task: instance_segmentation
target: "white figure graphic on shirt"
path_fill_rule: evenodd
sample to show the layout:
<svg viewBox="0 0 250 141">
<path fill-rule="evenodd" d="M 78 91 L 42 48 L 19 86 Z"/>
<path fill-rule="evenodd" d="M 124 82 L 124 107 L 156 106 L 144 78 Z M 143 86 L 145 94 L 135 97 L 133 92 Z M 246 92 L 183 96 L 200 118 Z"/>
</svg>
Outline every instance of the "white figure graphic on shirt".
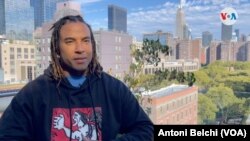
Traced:
<svg viewBox="0 0 250 141">
<path fill-rule="evenodd" d="M 73 116 L 73 120 L 74 120 L 73 126 L 77 126 L 78 128 L 78 130 L 72 132 L 71 138 L 73 139 L 77 139 L 79 141 L 84 141 L 97 140 L 96 130 L 94 124 L 90 124 L 89 125 L 88 120 L 84 114 L 80 112 L 74 112 Z M 61 113 L 60 115 L 54 118 L 54 124 L 53 122 L 54 128 L 55 128 L 59 130 L 63 129 L 67 137 L 70 137 L 70 129 L 66 127 L 65 128 L 64 121 L 64 117 Z"/>
</svg>

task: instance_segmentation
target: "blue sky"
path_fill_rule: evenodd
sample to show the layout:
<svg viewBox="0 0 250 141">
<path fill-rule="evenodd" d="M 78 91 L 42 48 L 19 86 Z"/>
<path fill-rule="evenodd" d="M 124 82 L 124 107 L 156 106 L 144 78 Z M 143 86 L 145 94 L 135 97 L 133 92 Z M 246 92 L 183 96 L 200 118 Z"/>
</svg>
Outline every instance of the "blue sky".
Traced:
<svg viewBox="0 0 250 141">
<path fill-rule="evenodd" d="M 86 21 L 91 24 L 93 29 L 96 30 L 101 29 L 99 28 L 107 29 L 108 23 L 107 8 L 109 4 L 113 4 L 127 9 L 127 13 L 128 33 L 140 39 L 144 33 L 156 32 L 157 30 L 161 30 L 165 32 L 169 32 L 175 34 L 175 26 L 176 12 L 179 4 L 179 0 L 74 0 L 81 3 L 82 14 L 83 14 Z M 184 8 L 186 21 L 191 30 L 193 38 L 200 37 L 203 31 L 210 31 L 213 35 L 215 40 L 220 40 L 221 30 L 221 23 L 219 15 L 221 10 L 227 7 L 233 7 L 237 11 L 239 18 L 238 16 L 237 22 L 233 25 L 233 29 L 239 29 L 241 34 L 250 35 L 250 0 L 186 0 L 185 6 Z"/>
</svg>

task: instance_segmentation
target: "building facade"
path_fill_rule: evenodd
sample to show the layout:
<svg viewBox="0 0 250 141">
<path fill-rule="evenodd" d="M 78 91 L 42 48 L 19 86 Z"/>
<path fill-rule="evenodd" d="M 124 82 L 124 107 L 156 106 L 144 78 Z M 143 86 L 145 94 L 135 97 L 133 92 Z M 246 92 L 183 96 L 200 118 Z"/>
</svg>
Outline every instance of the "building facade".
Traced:
<svg viewBox="0 0 250 141">
<path fill-rule="evenodd" d="M 56 9 L 57 3 L 71 1 L 73 0 L 30 0 L 30 4 L 34 9 L 34 24 L 35 30 L 37 27 L 41 27 L 44 22 L 48 22 L 52 20 L 57 8 Z"/>
<path fill-rule="evenodd" d="M 123 32 L 127 33 L 127 10 L 121 7 L 114 5 L 109 5 L 108 8 L 108 29 L 112 31 L 113 30 L 121 32 Z"/>
<path fill-rule="evenodd" d="M 204 47 L 208 47 L 213 39 L 213 37 L 212 33 L 208 32 L 210 31 L 204 31 L 206 32 L 202 32 L 202 46 Z"/>
<path fill-rule="evenodd" d="M 144 92 L 142 96 L 143 100 L 142 102 L 142 106 L 145 111 L 149 116 L 153 123 L 159 125 L 173 124 L 184 125 L 197 124 L 198 122 L 198 87 L 195 86 L 189 87 L 185 85 L 173 85 L 154 91 Z"/>
<path fill-rule="evenodd" d="M 132 36 L 128 35 L 127 33 L 123 33 L 116 31 L 112 31 L 98 30 L 100 31 L 95 31 L 94 34 L 96 42 L 98 59 L 103 67 L 104 71 L 105 71 L 116 77 L 120 79 L 123 79 L 124 75 L 129 72 L 129 68 L 132 61 L 132 59 L 130 55 L 130 46 L 132 43 Z"/>
<path fill-rule="evenodd" d="M 161 62 L 157 65 L 159 66 L 151 65 L 144 65 L 143 72 L 145 74 L 154 74 L 155 72 L 156 71 L 161 70 L 161 71 L 165 70 L 172 71 L 174 70 L 186 72 L 191 72 L 198 71 L 200 67 L 200 63 L 198 59 L 193 59 L 195 60 L 179 60 L 171 61 Z"/>
<path fill-rule="evenodd" d="M 221 26 L 222 30 L 221 28 L 221 41 L 231 41 L 232 39 L 232 35 L 233 29 L 232 25 L 226 25 L 222 23 L 221 24 L 222 28 Z"/>
<path fill-rule="evenodd" d="M 12 42 L 8 41 L 5 42 L 0 45 L 1 61 L 1 67 L 3 68 L 4 74 L 4 83 L 14 83 L 27 82 L 32 80 L 37 77 L 35 73 L 36 69 L 35 52 L 35 46 L 31 44 L 27 41 L 20 41 L 16 40 Z"/>
</svg>

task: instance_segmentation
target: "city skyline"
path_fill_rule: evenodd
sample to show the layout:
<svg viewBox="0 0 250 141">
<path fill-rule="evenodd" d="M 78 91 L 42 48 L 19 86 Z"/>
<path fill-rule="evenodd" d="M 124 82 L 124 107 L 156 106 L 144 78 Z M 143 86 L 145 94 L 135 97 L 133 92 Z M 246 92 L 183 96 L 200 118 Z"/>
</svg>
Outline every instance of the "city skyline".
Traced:
<svg viewBox="0 0 250 141">
<path fill-rule="evenodd" d="M 107 29 L 108 27 L 108 21 L 107 10 L 109 4 L 113 4 L 127 9 L 128 16 L 127 17 L 128 29 L 128 33 L 140 39 L 145 33 L 156 32 L 157 30 L 161 30 L 165 32 L 169 32 L 175 35 L 176 25 L 176 14 L 180 1 L 178 0 L 167 0 L 147 1 L 139 0 L 135 1 L 129 0 L 122 0 L 118 1 L 112 0 L 73 0 L 81 4 L 81 10 L 84 16 L 85 20 L 91 24 L 94 30 L 99 30 L 100 28 Z M 221 23 L 219 15 L 222 9 L 226 7 L 230 7 L 234 8 L 237 12 L 239 16 L 236 23 L 233 26 L 233 31 L 238 28 L 241 34 L 250 35 L 250 28 L 247 23 L 250 23 L 250 0 L 186 0 L 184 7 L 185 16 L 186 22 L 190 29 L 193 38 L 202 37 L 202 32 L 207 31 L 211 32 L 213 35 L 213 39 L 217 40 L 221 40 Z"/>
</svg>

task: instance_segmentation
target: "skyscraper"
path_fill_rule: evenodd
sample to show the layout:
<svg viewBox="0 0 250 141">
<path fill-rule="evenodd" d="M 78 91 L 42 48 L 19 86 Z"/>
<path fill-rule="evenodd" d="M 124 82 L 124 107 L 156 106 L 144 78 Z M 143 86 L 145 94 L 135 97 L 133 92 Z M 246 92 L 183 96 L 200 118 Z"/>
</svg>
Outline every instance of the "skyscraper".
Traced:
<svg viewBox="0 0 250 141">
<path fill-rule="evenodd" d="M 127 31 L 127 10 L 123 8 L 113 5 L 109 5 L 108 8 L 108 29 L 111 30 L 121 31 L 126 33 Z"/>
<path fill-rule="evenodd" d="M 54 14 L 56 10 L 56 4 L 60 2 L 72 1 L 70 0 L 31 0 L 30 3 L 31 6 L 34 7 L 34 20 L 35 28 L 40 27 L 41 27 L 44 22 L 48 22 L 48 21 L 52 20 Z"/>
<path fill-rule="evenodd" d="M 222 41 L 230 41 L 232 38 L 232 25 L 226 25 L 222 23 L 221 38 Z"/>
<path fill-rule="evenodd" d="M 6 34 L 5 27 L 6 29 L 5 24 L 5 11 L 4 0 L 0 0 L 0 35 Z"/>
<path fill-rule="evenodd" d="M 240 36 L 239 29 L 235 29 L 235 31 L 234 29 L 237 39 L 238 42 L 240 40 Z"/>
<path fill-rule="evenodd" d="M 31 0 L 30 3 L 30 4 L 34 9 L 34 28 L 40 27 L 44 21 L 45 16 L 44 15 L 44 0 Z"/>
<path fill-rule="evenodd" d="M 28 0 L 5 0 L 0 2 L 0 34 L 6 34 L 7 39 L 29 40 L 33 39 L 32 38 L 32 33 L 34 29 L 34 11 L 33 7 L 30 6 L 30 1 Z"/>
<path fill-rule="evenodd" d="M 208 31 L 204 31 L 206 32 L 202 32 L 202 46 L 205 47 L 209 46 L 213 38 L 213 35 Z"/>
<path fill-rule="evenodd" d="M 176 35 L 179 39 L 183 40 L 181 39 L 185 39 L 185 32 L 188 31 L 188 28 L 186 24 L 185 18 L 185 14 L 183 8 L 183 7 L 185 3 L 185 1 L 184 0 L 180 0 L 180 4 L 178 10 L 177 9 L 176 20 Z"/>
</svg>

